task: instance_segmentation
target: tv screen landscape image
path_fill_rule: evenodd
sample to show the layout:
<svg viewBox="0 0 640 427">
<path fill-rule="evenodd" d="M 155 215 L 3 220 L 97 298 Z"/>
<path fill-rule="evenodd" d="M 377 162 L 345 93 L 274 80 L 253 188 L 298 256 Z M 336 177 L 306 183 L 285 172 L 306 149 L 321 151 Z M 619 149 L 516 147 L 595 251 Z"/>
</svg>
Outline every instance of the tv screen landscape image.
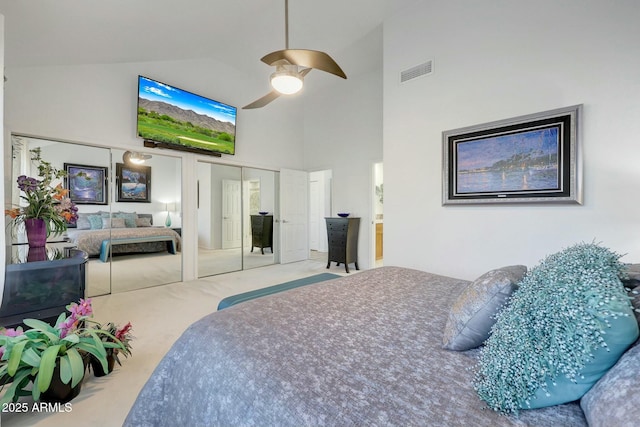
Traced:
<svg viewBox="0 0 640 427">
<path fill-rule="evenodd" d="M 139 75 L 138 82 L 138 99 L 137 128 L 138 136 L 147 141 L 158 143 L 167 148 L 184 149 L 189 151 L 231 154 L 235 154 L 236 120 L 237 108 L 221 103 Z"/>
</svg>

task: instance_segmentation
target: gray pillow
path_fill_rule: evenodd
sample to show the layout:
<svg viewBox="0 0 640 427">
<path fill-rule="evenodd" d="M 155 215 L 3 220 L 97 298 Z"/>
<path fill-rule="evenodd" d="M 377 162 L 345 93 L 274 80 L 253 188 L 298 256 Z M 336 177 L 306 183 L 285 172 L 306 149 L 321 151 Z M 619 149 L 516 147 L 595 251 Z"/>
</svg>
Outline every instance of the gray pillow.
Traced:
<svg viewBox="0 0 640 427">
<path fill-rule="evenodd" d="M 136 212 L 129 213 L 125 212 L 120 212 L 115 214 L 114 215 L 115 218 L 123 218 L 125 222 L 125 227 L 128 228 L 137 228 L 136 221 L 138 218 L 138 216 Z"/>
<path fill-rule="evenodd" d="M 136 227 L 151 227 L 151 218 L 145 217 L 138 217 L 135 222 L 136 223 Z"/>
<path fill-rule="evenodd" d="M 125 219 L 123 218 L 102 218 L 103 225 L 102 227 L 103 229 L 116 228 L 125 228 Z"/>
<path fill-rule="evenodd" d="M 590 426 L 602 427 L 607 426 L 627 427 L 637 426 L 640 419 L 640 394 L 637 389 L 640 378 L 640 372 L 638 368 L 640 364 L 640 340 L 624 353 L 618 361 L 580 400 L 580 405 Z"/>
<path fill-rule="evenodd" d="M 80 213 L 79 212 L 78 217 L 78 218 L 76 222 L 76 228 L 79 230 L 91 229 L 91 225 L 89 221 L 88 214 Z"/>
<path fill-rule="evenodd" d="M 519 281 L 526 275 L 527 268 L 523 265 L 515 265 L 489 271 L 470 284 L 456 300 L 450 310 L 444 331 L 443 342 L 443 348 L 458 351 L 471 349 L 479 346 L 489 337 L 491 328 L 496 322 L 495 316 L 516 288 Z"/>
<path fill-rule="evenodd" d="M 640 281 L 640 264 L 626 264 L 625 266 L 625 270 L 629 279 L 637 281 Z"/>
<path fill-rule="evenodd" d="M 632 308 L 634 309 L 634 313 L 640 325 L 640 264 L 627 264 L 625 269 L 627 277 L 622 281 L 629 296 L 631 301 Z"/>
</svg>

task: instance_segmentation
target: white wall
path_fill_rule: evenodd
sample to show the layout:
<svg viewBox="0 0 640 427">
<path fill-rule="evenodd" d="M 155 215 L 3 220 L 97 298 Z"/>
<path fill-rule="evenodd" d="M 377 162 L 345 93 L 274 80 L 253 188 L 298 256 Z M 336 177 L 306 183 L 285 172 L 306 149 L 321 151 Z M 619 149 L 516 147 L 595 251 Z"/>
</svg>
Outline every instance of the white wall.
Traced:
<svg viewBox="0 0 640 427">
<path fill-rule="evenodd" d="M 263 95 L 267 82 L 245 74 L 213 60 L 202 59 L 178 61 L 12 68 L 6 70 L 5 98 L 6 113 L 4 124 L 7 132 L 17 133 L 110 147 L 175 155 L 182 159 L 183 254 L 185 258 L 184 281 L 197 278 L 196 256 L 198 236 L 195 202 L 197 160 L 211 157 L 169 150 L 145 149 L 141 140 L 136 137 L 137 77 L 140 74 L 225 103 L 238 107 L 236 141 L 236 156 L 225 156 L 215 161 L 222 164 L 242 165 L 270 169 L 288 168 L 303 169 L 302 122 L 301 100 L 291 99 L 281 102 L 275 101 L 266 108 L 255 110 L 240 110 L 242 106 Z"/>
<path fill-rule="evenodd" d="M 12 132 L 25 133 L 72 141 L 117 147 L 142 147 L 142 140 L 136 137 L 137 76 L 141 74 L 213 99 L 238 107 L 237 128 L 237 151 L 235 156 L 224 156 L 220 162 L 238 162 L 275 167 L 301 168 L 302 147 L 291 142 L 300 138 L 302 120 L 294 98 L 288 102 L 274 103 L 268 108 L 257 110 L 243 110 L 239 108 L 263 93 L 265 87 L 253 76 L 248 76 L 218 62 L 203 59 L 182 61 L 14 68 L 6 71 L 9 79 L 5 87 L 5 103 L 10 107 L 5 118 L 5 126 Z"/>
<path fill-rule="evenodd" d="M 332 170 L 332 195 L 333 217 L 339 212 L 350 212 L 352 217 L 361 217 L 361 224 L 359 232 L 358 261 L 360 268 L 370 268 L 372 244 L 371 238 L 372 216 L 372 165 L 382 160 L 382 68 L 376 68 L 361 75 L 351 76 L 345 81 L 340 80 L 315 92 L 311 102 L 306 102 L 304 110 L 304 145 L 305 169 L 310 171 L 325 170 Z"/>
<path fill-rule="evenodd" d="M 607 2 L 596 0 L 574 0 L 506 1 L 439 0 L 416 3 L 384 22 L 384 87 L 385 265 L 402 265 L 471 280 L 491 268 L 517 263 L 533 266 L 546 255 L 578 242 L 595 240 L 625 255 L 622 261 L 640 262 L 640 222 L 636 208 L 640 173 L 638 166 L 640 125 L 640 42 L 640 3 L 634 0 Z M 441 206 L 442 131 L 576 104 L 584 104 L 582 139 L 584 159 L 584 205 Z M 399 84 L 399 72 L 433 58 L 434 74 Z"/>
</svg>

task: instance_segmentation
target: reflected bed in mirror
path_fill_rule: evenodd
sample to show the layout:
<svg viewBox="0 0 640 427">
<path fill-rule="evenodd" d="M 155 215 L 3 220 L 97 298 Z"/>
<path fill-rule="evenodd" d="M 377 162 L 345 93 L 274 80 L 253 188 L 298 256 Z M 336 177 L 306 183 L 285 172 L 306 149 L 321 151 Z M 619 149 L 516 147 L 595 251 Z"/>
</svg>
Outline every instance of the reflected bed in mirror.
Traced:
<svg viewBox="0 0 640 427">
<path fill-rule="evenodd" d="M 85 251 L 91 257 L 99 257 L 101 261 L 106 262 L 111 253 L 116 254 L 147 253 L 168 251 L 175 254 L 181 248 L 181 236 L 171 228 L 153 226 L 153 214 L 139 214 L 135 212 L 119 212 L 111 214 L 98 212 L 93 213 L 80 213 L 76 227 L 71 227 L 67 230 L 67 234 L 71 241 L 81 250 Z"/>
<path fill-rule="evenodd" d="M 32 174 L 27 156 L 31 149 L 40 148 L 43 158 L 59 169 L 74 171 L 74 178 L 84 177 L 85 173 L 91 178 L 91 185 L 79 187 L 73 184 L 73 180 L 66 180 L 63 184 L 75 199 L 80 217 L 78 226 L 69 228 L 64 236 L 58 236 L 51 239 L 66 239 L 71 244 L 87 252 L 90 256 L 87 266 L 87 296 L 95 296 L 182 281 L 182 237 L 175 231 L 181 229 L 181 158 L 156 154 L 145 158 L 145 165 L 163 173 L 154 174 L 154 187 L 149 192 L 149 202 L 115 202 L 115 164 L 122 161 L 125 150 L 40 138 L 17 135 L 12 135 L 12 176 L 11 191 L 12 203 L 17 206 L 20 202 L 20 194 L 15 183 L 18 176 Z M 172 207 L 172 228 L 165 227 L 168 202 Z M 88 223 L 88 216 L 95 216 L 94 224 Z M 110 257 L 105 251 L 112 251 L 114 256 Z M 136 218 L 143 221 L 136 225 Z M 117 243 L 110 239 L 121 239 Z"/>
</svg>

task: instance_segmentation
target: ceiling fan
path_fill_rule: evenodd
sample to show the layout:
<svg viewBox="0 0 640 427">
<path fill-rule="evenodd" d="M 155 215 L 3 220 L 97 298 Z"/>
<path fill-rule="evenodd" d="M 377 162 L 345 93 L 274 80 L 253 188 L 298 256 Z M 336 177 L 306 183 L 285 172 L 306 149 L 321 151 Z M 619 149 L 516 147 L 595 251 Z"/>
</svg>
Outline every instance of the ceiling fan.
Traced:
<svg viewBox="0 0 640 427">
<path fill-rule="evenodd" d="M 266 95 L 242 108 L 249 109 L 261 108 L 282 95 L 288 95 L 296 93 L 302 89 L 304 78 L 312 69 L 321 70 L 345 79 L 348 77 L 337 63 L 327 54 L 321 51 L 302 49 L 289 49 L 288 12 L 288 0 L 285 0 L 285 49 L 272 52 L 262 57 L 261 61 L 276 68 L 270 79 L 273 90 Z"/>
</svg>

